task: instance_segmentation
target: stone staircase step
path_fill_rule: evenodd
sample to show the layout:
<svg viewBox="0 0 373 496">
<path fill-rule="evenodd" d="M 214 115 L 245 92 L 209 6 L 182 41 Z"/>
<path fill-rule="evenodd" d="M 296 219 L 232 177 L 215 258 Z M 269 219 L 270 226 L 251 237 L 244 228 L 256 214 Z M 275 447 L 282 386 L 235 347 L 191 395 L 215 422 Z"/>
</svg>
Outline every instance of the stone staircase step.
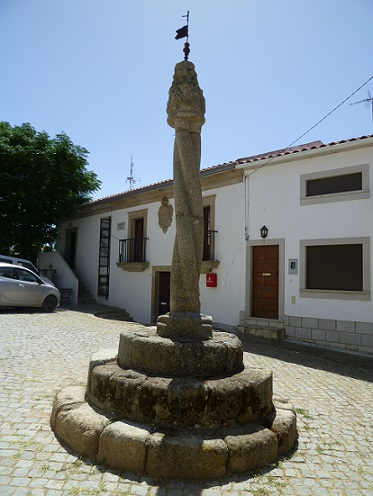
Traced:
<svg viewBox="0 0 373 496">
<path fill-rule="evenodd" d="M 110 307 L 110 308 L 96 312 L 95 313 L 94 315 L 99 318 L 107 319 L 112 320 L 127 321 L 132 322 L 134 321 L 130 314 L 124 309 L 119 308 L 115 307 Z"/>
</svg>

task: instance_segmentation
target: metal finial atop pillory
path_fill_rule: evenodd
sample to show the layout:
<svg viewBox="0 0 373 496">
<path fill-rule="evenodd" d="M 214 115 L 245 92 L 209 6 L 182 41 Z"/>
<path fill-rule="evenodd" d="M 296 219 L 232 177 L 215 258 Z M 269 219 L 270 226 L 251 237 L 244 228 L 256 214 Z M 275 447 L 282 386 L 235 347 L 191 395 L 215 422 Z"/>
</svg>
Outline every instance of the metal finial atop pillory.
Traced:
<svg viewBox="0 0 373 496">
<path fill-rule="evenodd" d="M 186 17 L 187 19 L 187 24 L 181 28 L 176 31 L 177 35 L 176 33 L 175 39 L 181 39 L 186 37 L 186 42 L 185 42 L 183 51 L 184 53 L 184 60 L 187 62 L 190 51 L 190 45 L 188 41 L 189 33 L 189 11 L 187 11 L 187 14 L 181 17 Z"/>
</svg>

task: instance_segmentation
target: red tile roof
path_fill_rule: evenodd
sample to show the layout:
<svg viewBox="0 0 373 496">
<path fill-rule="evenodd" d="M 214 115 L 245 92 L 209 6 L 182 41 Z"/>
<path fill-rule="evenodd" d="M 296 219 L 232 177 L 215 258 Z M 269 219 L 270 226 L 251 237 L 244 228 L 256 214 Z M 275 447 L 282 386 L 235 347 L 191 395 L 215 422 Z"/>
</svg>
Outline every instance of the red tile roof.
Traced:
<svg viewBox="0 0 373 496">
<path fill-rule="evenodd" d="M 265 159 L 271 160 L 274 158 L 288 155 L 292 155 L 306 151 L 336 146 L 341 144 L 365 140 L 373 137 L 373 135 L 360 136 L 361 137 L 338 141 L 334 141 L 326 144 L 319 140 L 308 143 L 255 155 L 236 159 L 233 161 L 202 169 L 200 172 L 201 176 L 205 176 L 223 171 L 232 169 L 239 165 L 256 162 Z M 120 193 L 101 198 L 102 199 L 95 200 L 86 205 L 90 205 L 126 197 L 142 192 L 150 191 L 162 186 L 172 185 L 172 179 L 168 179 L 146 186 L 137 188 Z"/>
<path fill-rule="evenodd" d="M 351 142 L 362 141 L 373 137 L 373 135 L 360 136 L 361 137 L 338 141 L 334 141 L 327 144 L 325 144 L 321 141 L 316 141 L 301 145 L 287 148 L 266 153 L 243 158 L 240 158 L 233 162 L 235 166 L 236 165 L 240 165 L 245 163 L 249 163 L 257 161 L 264 159 L 272 159 L 277 157 L 299 153 L 310 150 L 332 147 L 338 145 Z"/>
</svg>

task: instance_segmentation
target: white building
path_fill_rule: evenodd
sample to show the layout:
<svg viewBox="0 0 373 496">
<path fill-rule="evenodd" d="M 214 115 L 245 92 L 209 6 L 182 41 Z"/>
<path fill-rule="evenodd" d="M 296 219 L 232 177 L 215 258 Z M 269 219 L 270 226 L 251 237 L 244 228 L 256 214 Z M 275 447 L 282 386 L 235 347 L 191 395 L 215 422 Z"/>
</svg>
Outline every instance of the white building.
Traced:
<svg viewBox="0 0 373 496">
<path fill-rule="evenodd" d="M 326 144 L 316 142 L 286 150 L 246 158 L 201 171 L 206 236 L 204 260 L 200 283 L 202 312 L 212 316 L 215 322 L 261 336 L 280 337 L 359 352 L 373 353 L 373 306 L 371 302 L 373 214 L 373 200 L 370 193 L 373 186 L 373 136 Z M 146 323 L 155 322 L 158 315 L 168 311 L 169 283 L 175 227 L 174 218 L 169 227 L 165 226 L 173 202 L 172 181 L 167 181 L 93 202 L 83 207 L 79 215 L 61 226 L 58 250 L 93 296 L 110 305 L 126 308 L 136 321 Z M 265 225 L 269 230 L 264 239 L 260 231 Z"/>
</svg>

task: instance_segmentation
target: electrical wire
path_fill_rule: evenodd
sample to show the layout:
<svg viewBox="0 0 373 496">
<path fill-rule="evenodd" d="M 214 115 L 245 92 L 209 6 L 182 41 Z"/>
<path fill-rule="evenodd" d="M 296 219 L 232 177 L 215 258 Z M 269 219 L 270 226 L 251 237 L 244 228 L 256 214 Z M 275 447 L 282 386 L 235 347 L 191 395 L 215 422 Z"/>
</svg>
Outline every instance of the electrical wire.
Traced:
<svg viewBox="0 0 373 496">
<path fill-rule="evenodd" d="M 281 150 L 281 153 L 285 152 L 306 135 L 314 129 L 345 103 L 360 90 L 373 79 L 373 74 L 370 78 L 361 85 L 352 93 L 339 104 L 329 112 L 321 119 L 315 124 L 300 136 L 291 143 L 285 148 Z M 276 156 L 272 156 L 271 158 L 247 175 L 252 175 L 264 166 L 271 162 Z"/>
</svg>

